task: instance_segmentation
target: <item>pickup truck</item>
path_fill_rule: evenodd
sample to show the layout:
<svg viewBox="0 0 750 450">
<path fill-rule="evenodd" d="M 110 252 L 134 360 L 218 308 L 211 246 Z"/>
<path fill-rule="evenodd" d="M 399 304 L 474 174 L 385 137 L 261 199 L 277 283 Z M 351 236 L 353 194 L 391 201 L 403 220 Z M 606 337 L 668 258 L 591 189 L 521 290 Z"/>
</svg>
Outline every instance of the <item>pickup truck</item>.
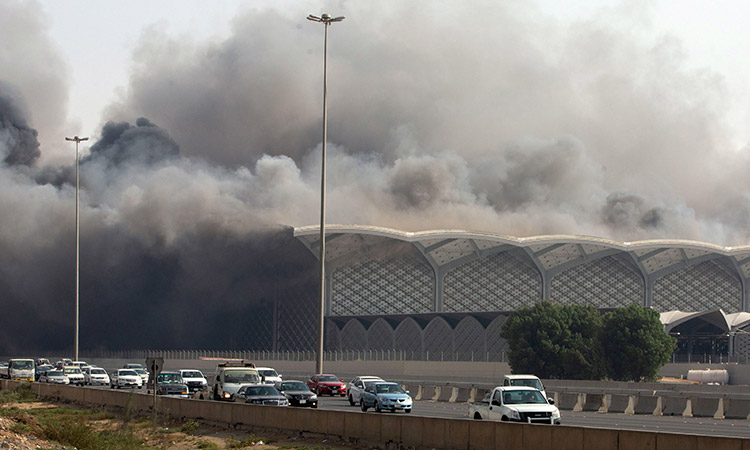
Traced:
<svg viewBox="0 0 750 450">
<path fill-rule="evenodd" d="M 561 419 L 559 410 L 551 399 L 545 399 L 539 390 L 530 387 L 518 386 L 497 386 L 482 401 L 470 403 L 468 407 L 468 416 L 473 419 L 482 420 L 507 421 L 534 423 L 560 424 Z"/>
</svg>

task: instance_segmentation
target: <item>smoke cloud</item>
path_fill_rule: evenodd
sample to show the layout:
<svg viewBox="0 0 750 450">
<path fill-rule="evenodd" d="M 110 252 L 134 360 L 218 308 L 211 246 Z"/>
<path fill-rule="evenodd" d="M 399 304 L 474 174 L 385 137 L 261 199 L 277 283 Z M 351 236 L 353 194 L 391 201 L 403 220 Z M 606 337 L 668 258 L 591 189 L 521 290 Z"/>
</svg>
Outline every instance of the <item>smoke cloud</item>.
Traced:
<svg viewBox="0 0 750 450">
<path fill-rule="evenodd" d="M 602 236 L 615 239 L 680 238 L 737 246 L 750 242 L 749 159 L 726 145 L 724 118 L 729 100 L 719 74 L 686 69 L 681 44 L 668 36 L 649 41 L 634 36 L 631 30 L 645 25 L 603 15 L 568 28 L 532 9 L 482 3 L 482 13 L 441 3 L 328 4 L 347 19 L 329 29 L 328 222 L 384 226 L 413 231 L 444 228 L 477 230 L 522 236 L 552 233 Z M 315 257 L 291 236 L 290 227 L 318 223 L 321 123 L 322 29 L 303 20 L 308 11 L 247 10 L 234 19 L 229 38 L 211 42 L 186 41 L 154 26 L 145 30 L 135 54 L 128 92 L 110 107 L 103 128 L 81 159 L 81 254 L 82 342 L 92 348 L 184 347 L 268 348 L 271 319 L 285 299 L 297 306 L 315 292 Z M 45 106 L 33 94 L 33 84 L 0 68 L 0 287 L 7 314 L 0 318 L 0 353 L 27 348 L 65 348 L 70 341 L 74 286 L 75 166 L 39 162 L 47 144 L 34 129 L 59 126 L 48 111 L 65 110 L 65 73 L 62 69 Z M 44 327 L 45 333 L 17 337 L 30 321 Z M 24 50 L 8 44 L 0 50 L 2 62 Z M 286 349 L 305 348 L 304 338 L 287 336 Z M 6 7 L 0 17 L 24 16 L 22 9 Z M 40 38 L 42 53 L 55 53 L 54 45 Z M 33 64 L 23 69 L 30 74 L 50 75 Z M 44 33 L 43 25 L 31 21 L 26 31 Z M 294 325 L 307 331 L 310 322 Z"/>
</svg>

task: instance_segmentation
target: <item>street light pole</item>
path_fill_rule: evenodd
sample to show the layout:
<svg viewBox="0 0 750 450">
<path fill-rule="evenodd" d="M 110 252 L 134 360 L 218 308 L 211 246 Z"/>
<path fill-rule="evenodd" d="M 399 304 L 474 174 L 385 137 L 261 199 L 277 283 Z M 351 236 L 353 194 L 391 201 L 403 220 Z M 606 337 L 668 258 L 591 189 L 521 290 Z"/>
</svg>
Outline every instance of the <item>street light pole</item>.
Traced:
<svg viewBox="0 0 750 450">
<path fill-rule="evenodd" d="M 323 14 L 319 17 L 311 14 L 306 19 L 324 24 L 324 63 L 323 86 L 323 124 L 321 174 L 321 192 L 320 247 L 320 290 L 319 333 L 316 367 L 316 374 L 323 373 L 324 330 L 325 312 L 325 203 L 326 159 L 327 123 L 327 44 L 328 28 L 331 23 L 340 22 L 346 18 L 344 16 L 332 17 L 328 14 Z"/>
<path fill-rule="evenodd" d="M 76 162 L 75 166 L 76 180 L 76 255 L 76 281 L 75 298 L 76 302 L 75 311 L 75 328 L 74 349 L 75 361 L 79 361 L 79 273 L 80 251 L 79 215 L 79 143 L 83 141 L 87 141 L 89 137 L 82 137 L 74 136 L 73 138 L 65 137 L 66 141 L 74 141 L 76 144 Z"/>
</svg>

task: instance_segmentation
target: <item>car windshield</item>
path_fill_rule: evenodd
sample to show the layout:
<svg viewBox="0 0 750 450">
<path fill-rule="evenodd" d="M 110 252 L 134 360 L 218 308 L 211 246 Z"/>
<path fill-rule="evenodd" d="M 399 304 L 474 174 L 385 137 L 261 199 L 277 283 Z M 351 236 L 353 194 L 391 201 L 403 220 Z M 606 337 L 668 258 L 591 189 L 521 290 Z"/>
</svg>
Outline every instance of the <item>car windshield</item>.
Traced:
<svg viewBox="0 0 750 450">
<path fill-rule="evenodd" d="M 106 371 L 103 369 L 91 369 L 90 372 L 90 374 L 106 374 Z"/>
<path fill-rule="evenodd" d="M 64 368 L 63 370 L 65 374 L 81 374 L 81 370 L 79 368 L 75 367 L 72 367 L 68 368 Z"/>
<path fill-rule="evenodd" d="M 543 404 L 547 402 L 538 390 L 520 390 L 516 391 L 503 392 L 503 402 L 506 404 Z"/>
<path fill-rule="evenodd" d="M 227 383 L 256 383 L 260 380 L 255 370 L 246 370 L 240 369 L 238 370 L 231 370 L 225 371 L 224 376 L 224 381 Z"/>
<path fill-rule="evenodd" d="M 381 381 L 365 381 L 364 384 L 365 388 L 376 384 L 380 382 Z"/>
<path fill-rule="evenodd" d="M 51 371 L 47 372 L 47 376 L 61 376 L 65 374 L 61 371 L 57 371 L 57 370 L 55 371 Z"/>
<path fill-rule="evenodd" d="M 541 382 L 537 379 L 531 378 L 527 378 L 523 379 L 510 379 L 510 386 L 525 386 L 532 387 L 539 390 L 543 389 Z"/>
<path fill-rule="evenodd" d="M 137 376 L 137 373 L 133 370 L 126 369 L 124 370 L 119 370 L 118 373 L 119 376 Z"/>
<path fill-rule="evenodd" d="M 132 369 L 138 374 L 146 374 L 148 373 L 145 369 L 141 369 L 137 368 L 136 369 Z"/>
<path fill-rule="evenodd" d="M 376 393 L 392 394 L 396 394 L 405 393 L 405 392 L 401 386 L 396 384 L 376 384 Z"/>
<path fill-rule="evenodd" d="M 182 376 L 188 378 L 203 378 L 203 374 L 201 372 L 197 371 L 183 371 Z"/>
<path fill-rule="evenodd" d="M 14 361 L 10 364 L 12 364 L 11 368 L 21 370 L 26 370 L 33 369 L 34 365 L 33 361 Z"/>
<path fill-rule="evenodd" d="M 259 373 L 264 376 L 267 377 L 276 377 L 279 375 L 278 374 L 275 370 L 271 369 L 266 369 L 262 370 L 259 370 Z"/>
<path fill-rule="evenodd" d="M 256 386 L 252 387 L 248 387 L 245 391 L 246 396 L 264 396 L 279 395 L 279 392 L 272 386 Z"/>
<path fill-rule="evenodd" d="M 320 377 L 319 375 L 318 381 L 323 382 L 337 382 L 339 381 L 335 376 L 331 375 L 321 375 Z"/>
<path fill-rule="evenodd" d="M 174 373 L 163 373 L 158 375 L 157 379 L 158 383 L 167 384 L 183 384 L 182 377 L 178 374 Z"/>
<path fill-rule="evenodd" d="M 281 384 L 281 390 L 286 391 L 309 391 L 309 389 L 304 383 L 300 382 L 286 382 Z"/>
</svg>

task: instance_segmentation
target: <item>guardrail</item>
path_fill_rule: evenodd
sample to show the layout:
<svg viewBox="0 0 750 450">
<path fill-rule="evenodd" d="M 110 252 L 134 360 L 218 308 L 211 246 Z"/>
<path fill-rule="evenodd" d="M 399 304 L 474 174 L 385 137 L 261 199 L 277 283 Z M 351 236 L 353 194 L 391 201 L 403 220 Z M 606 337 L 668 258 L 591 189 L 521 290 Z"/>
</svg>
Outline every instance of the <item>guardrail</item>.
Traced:
<svg viewBox="0 0 750 450">
<path fill-rule="evenodd" d="M 373 444 L 387 448 L 435 448 L 455 450 L 510 448 L 522 450 L 557 448 L 568 450 L 625 450 L 649 448 L 657 450 L 683 448 L 722 450 L 743 448 L 746 439 L 675 434 L 656 432 L 632 431 L 532 424 L 520 424 L 459 419 L 431 418 L 407 415 L 385 415 L 285 407 L 278 407 L 159 397 L 155 406 L 157 413 L 182 420 L 194 419 L 235 428 L 256 428 L 334 436 L 344 440 L 361 444 Z M 40 397 L 79 403 L 87 406 L 125 408 L 135 412 L 150 413 L 154 411 L 151 396 L 117 391 L 33 383 L 32 388 Z M 0 379 L 0 389 L 14 388 L 22 383 Z"/>
</svg>

